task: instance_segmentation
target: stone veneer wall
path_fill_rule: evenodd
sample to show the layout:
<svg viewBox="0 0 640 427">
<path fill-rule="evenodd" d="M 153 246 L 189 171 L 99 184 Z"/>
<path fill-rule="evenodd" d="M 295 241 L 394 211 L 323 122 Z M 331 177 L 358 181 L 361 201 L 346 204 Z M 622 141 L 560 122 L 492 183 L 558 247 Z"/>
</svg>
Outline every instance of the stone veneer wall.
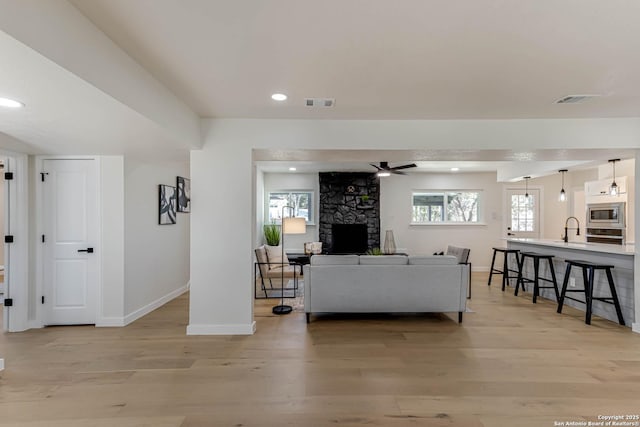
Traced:
<svg viewBox="0 0 640 427">
<path fill-rule="evenodd" d="M 379 179 L 375 173 L 359 173 L 327 172 L 319 174 L 320 193 L 319 202 L 319 239 L 323 244 L 323 249 L 330 250 L 332 242 L 332 224 L 367 224 L 368 238 L 368 248 L 380 247 L 380 194 Z M 369 196 L 369 201 L 363 202 L 361 198 L 364 194 Z"/>
</svg>

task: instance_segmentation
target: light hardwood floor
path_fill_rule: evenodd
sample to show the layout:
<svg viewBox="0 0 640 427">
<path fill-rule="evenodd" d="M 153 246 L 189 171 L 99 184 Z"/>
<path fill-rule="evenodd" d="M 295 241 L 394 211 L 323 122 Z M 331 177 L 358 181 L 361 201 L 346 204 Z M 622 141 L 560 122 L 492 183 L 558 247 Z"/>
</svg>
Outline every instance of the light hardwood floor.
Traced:
<svg viewBox="0 0 640 427">
<path fill-rule="evenodd" d="M 0 354 L 5 358 L 6 370 L 0 373 L 0 426 L 160 426 L 365 426 L 553 426 L 555 422 L 595 420 L 598 415 L 640 414 L 640 335 L 596 316 L 591 326 L 584 325 L 582 312 L 567 307 L 562 315 L 555 313 L 555 304 L 544 299 L 534 306 L 528 293 L 514 298 L 512 288 L 503 293 L 497 283 L 488 289 L 485 274 L 474 272 L 473 297 L 469 304 L 474 313 L 466 313 L 462 324 L 457 324 L 457 315 L 379 316 L 316 316 L 308 326 L 303 312 L 277 317 L 270 314 L 274 300 L 256 302 L 257 333 L 252 336 L 215 337 L 186 335 L 188 295 L 183 296 L 125 328 L 57 327 L 0 336 Z"/>
</svg>

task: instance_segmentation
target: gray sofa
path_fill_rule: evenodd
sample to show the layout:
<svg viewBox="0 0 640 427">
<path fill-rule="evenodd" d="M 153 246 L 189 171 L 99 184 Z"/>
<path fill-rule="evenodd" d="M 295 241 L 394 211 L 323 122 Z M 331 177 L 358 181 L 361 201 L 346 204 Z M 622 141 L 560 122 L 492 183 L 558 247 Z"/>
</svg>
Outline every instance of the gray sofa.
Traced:
<svg viewBox="0 0 640 427">
<path fill-rule="evenodd" d="M 314 255 L 309 265 L 304 266 L 304 303 L 308 322 L 312 313 L 375 313 L 458 312 L 459 323 L 466 308 L 467 287 L 469 280 L 469 265 L 458 263 L 456 256 L 402 256 Z"/>
</svg>

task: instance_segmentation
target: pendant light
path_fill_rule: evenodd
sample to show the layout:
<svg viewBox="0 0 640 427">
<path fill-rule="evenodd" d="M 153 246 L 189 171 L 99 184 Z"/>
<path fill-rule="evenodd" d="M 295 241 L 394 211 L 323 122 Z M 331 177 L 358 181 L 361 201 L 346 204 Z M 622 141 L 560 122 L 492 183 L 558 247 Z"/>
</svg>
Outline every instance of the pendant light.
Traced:
<svg viewBox="0 0 640 427">
<path fill-rule="evenodd" d="M 564 179 L 565 173 L 569 170 L 565 169 L 563 169 L 559 170 L 562 176 L 562 181 L 561 190 L 559 196 L 559 201 L 563 202 L 566 201 L 566 195 L 564 187 Z"/>
<path fill-rule="evenodd" d="M 619 159 L 610 159 L 609 162 L 612 163 L 613 171 L 613 180 L 609 188 L 609 194 L 612 196 L 618 196 L 619 194 L 619 188 L 615 181 L 615 163 L 621 160 Z"/>
<path fill-rule="evenodd" d="M 528 200 L 529 197 L 528 188 L 528 180 L 532 177 L 530 176 L 526 176 L 522 178 L 525 180 L 525 196 Z"/>
</svg>

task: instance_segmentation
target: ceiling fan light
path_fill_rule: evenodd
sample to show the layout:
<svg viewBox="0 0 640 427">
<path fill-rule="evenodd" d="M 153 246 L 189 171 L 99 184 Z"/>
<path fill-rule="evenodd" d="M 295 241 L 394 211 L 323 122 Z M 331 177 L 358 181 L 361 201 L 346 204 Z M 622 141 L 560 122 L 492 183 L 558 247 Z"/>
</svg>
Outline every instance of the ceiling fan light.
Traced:
<svg viewBox="0 0 640 427">
<path fill-rule="evenodd" d="M 382 170 L 377 173 L 378 178 L 379 177 L 387 177 L 391 175 L 392 174 L 388 171 L 387 171 Z"/>
</svg>

